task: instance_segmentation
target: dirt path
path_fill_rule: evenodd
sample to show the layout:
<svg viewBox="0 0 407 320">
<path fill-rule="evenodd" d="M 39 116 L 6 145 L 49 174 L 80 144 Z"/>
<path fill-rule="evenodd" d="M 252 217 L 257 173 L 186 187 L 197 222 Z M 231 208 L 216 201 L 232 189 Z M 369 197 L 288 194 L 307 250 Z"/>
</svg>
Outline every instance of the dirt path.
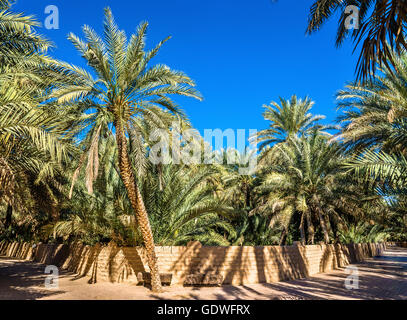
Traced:
<svg viewBox="0 0 407 320">
<path fill-rule="evenodd" d="M 134 285 L 106 283 L 88 284 L 86 278 L 78 278 L 68 272 L 62 271 L 59 278 L 59 289 L 45 289 L 44 282 L 46 276 L 44 272 L 45 266 L 41 264 L 18 260 L 8 259 L 0 256 L 0 299 L 77 299 L 82 300 L 105 299 L 223 299 L 372 299 L 407 299 L 407 248 L 389 248 L 384 255 L 356 265 L 359 275 L 359 289 L 349 290 L 344 287 L 345 280 L 348 275 L 343 268 L 328 274 L 320 274 L 307 279 L 269 284 L 259 284 L 240 286 L 225 286 L 217 288 L 191 288 L 177 287 L 165 288 L 165 292 L 158 295 L 153 294 L 146 288 Z"/>
</svg>

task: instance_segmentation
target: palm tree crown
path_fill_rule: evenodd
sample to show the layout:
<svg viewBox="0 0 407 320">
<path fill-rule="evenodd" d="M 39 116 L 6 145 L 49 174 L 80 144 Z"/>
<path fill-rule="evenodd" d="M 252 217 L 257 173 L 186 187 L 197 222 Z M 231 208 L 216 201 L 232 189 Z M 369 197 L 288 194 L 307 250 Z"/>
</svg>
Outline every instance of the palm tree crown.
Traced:
<svg viewBox="0 0 407 320">
<path fill-rule="evenodd" d="M 256 136 L 257 140 L 260 144 L 259 149 L 261 150 L 274 144 L 286 141 L 288 138 L 296 136 L 301 136 L 315 130 L 324 128 L 318 124 L 318 121 L 326 117 L 319 115 L 313 115 L 309 112 L 314 103 L 312 100 L 307 97 L 304 99 L 298 99 L 294 94 L 289 101 L 282 98 L 280 98 L 281 105 L 273 101 L 270 106 L 265 104 L 264 109 L 263 117 L 270 122 L 269 128 L 258 132 Z"/>
</svg>

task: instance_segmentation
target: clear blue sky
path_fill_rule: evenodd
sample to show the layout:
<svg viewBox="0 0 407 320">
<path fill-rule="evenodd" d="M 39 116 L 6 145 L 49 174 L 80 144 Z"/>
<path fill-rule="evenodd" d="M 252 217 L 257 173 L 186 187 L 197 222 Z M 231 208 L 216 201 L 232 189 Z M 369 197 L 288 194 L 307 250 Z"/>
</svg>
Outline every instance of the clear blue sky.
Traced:
<svg viewBox="0 0 407 320">
<path fill-rule="evenodd" d="M 339 50 L 335 48 L 336 21 L 329 21 L 317 35 L 305 36 L 308 10 L 313 0 L 203 0 L 134 0 L 130 1 L 120 0 L 18 0 L 13 10 L 33 14 L 43 23 L 46 17 L 44 10 L 47 5 L 55 5 L 59 7 L 60 30 L 38 30 L 57 45 L 50 54 L 56 57 L 84 67 L 83 61 L 66 37 L 69 32 L 82 36 L 81 25 L 88 24 L 101 33 L 104 7 L 110 6 L 120 27 L 129 35 L 134 32 L 140 21 L 147 20 L 150 24 L 146 45 L 150 48 L 168 35 L 174 36 L 163 48 L 153 63 L 163 63 L 175 69 L 182 70 L 195 80 L 205 99 L 202 103 L 189 99 L 179 100 L 195 127 L 203 133 L 203 129 L 251 129 L 261 129 L 267 126 L 261 115 L 263 105 L 281 96 L 287 98 L 294 94 L 301 96 L 308 95 L 316 102 L 313 113 L 326 115 L 329 122 L 336 118 L 334 93 L 353 78 L 357 55 L 352 55 L 352 44 L 348 41 Z"/>
</svg>

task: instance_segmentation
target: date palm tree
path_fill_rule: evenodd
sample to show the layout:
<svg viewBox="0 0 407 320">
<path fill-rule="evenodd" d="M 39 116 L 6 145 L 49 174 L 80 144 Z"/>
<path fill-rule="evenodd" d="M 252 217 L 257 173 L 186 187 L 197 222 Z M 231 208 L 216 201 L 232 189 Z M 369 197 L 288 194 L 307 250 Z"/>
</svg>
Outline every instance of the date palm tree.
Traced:
<svg viewBox="0 0 407 320">
<path fill-rule="evenodd" d="M 194 239 L 208 245 L 230 245 L 227 239 L 222 233 L 234 234 L 234 227 L 228 222 L 228 218 L 234 214 L 234 209 L 226 204 L 228 202 L 213 196 L 213 187 L 208 180 L 219 171 L 213 166 L 200 165 L 191 167 L 185 165 L 167 164 L 162 167 L 161 172 L 157 170 L 149 170 L 142 183 L 141 191 L 152 220 L 152 226 L 155 231 L 156 242 L 162 245 L 184 245 Z"/>
<path fill-rule="evenodd" d="M 326 244 L 330 241 L 329 232 L 329 216 L 336 214 L 334 201 L 340 197 L 340 193 L 334 191 L 339 190 L 338 177 L 340 170 L 339 164 L 341 160 L 340 149 L 337 144 L 329 144 L 327 137 L 315 132 L 308 136 L 299 138 L 295 137 L 291 138 L 286 142 L 276 145 L 270 153 L 269 165 L 258 175 L 262 176 L 262 184 L 255 189 L 260 197 L 259 205 L 253 212 L 270 216 L 272 225 L 278 222 L 287 230 L 296 212 L 300 214 L 300 226 L 301 240 L 305 244 L 305 224 L 307 224 L 308 232 L 308 243 L 314 244 L 314 229 L 313 220 L 319 221 Z"/>
<path fill-rule="evenodd" d="M 298 99 L 296 95 L 293 95 L 288 101 L 280 97 L 280 105 L 276 102 L 271 102 L 271 105 L 264 105 L 265 110 L 263 114 L 264 119 L 270 122 L 269 128 L 259 131 L 254 138 L 256 138 L 258 143 L 260 143 L 259 147 L 260 151 L 277 143 L 283 142 L 292 137 L 304 135 L 316 129 L 323 129 L 323 127 L 317 123 L 318 121 L 324 119 L 326 116 L 318 115 L 313 115 L 309 112 L 314 104 L 312 100 L 307 97 L 304 99 Z"/>
<path fill-rule="evenodd" d="M 392 59 L 391 48 L 395 49 L 398 53 L 403 49 L 407 49 L 407 45 L 405 35 L 405 26 L 407 22 L 407 2 L 399 0 L 315 0 L 310 9 L 308 27 L 306 32 L 310 34 L 319 30 L 323 24 L 337 12 L 339 12 L 339 19 L 336 40 L 336 45 L 340 46 L 346 37 L 350 35 L 355 43 L 355 49 L 361 43 L 361 52 L 358 60 L 357 69 L 357 77 L 366 80 L 370 73 L 375 73 L 376 62 L 389 68 L 390 64 L 394 62 Z M 359 29 L 350 30 L 346 28 L 346 23 L 349 18 L 350 11 L 345 10 L 349 6 L 353 6 L 358 8 Z"/>
<path fill-rule="evenodd" d="M 344 148 L 352 155 L 347 162 L 346 167 L 356 173 L 357 176 L 380 183 L 383 192 L 389 195 L 405 193 L 406 172 L 407 168 L 406 162 L 407 148 L 407 94 L 405 90 L 407 83 L 407 56 L 405 52 L 398 56 L 396 52 L 391 52 L 395 67 L 393 72 L 386 67 L 382 68 L 382 75 L 376 75 L 374 79 L 363 84 L 351 83 L 345 89 L 338 92 L 337 97 L 339 101 L 338 107 L 343 110 L 343 114 L 338 118 L 342 124 L 342 130 L 337 136 L 343 143 Z"/>
<path fill-rule="evenodd" d="M 356 153 L 362 153 L 367 149 L 373 149 L 380 150 L 392 153 L 398 151 L 405 153 L 407 150 L 407 93 L 405 89 L 407 85 L 407 55 L 404 51 L 400 56 L 392 51 L 392 59 L 396 68 L 392 71 L 385 67 L 382 70 L 381 75 L 377 75 L 370 81 L 366 82 L 362 85 L 355 83 L 351 83 L 344 89 L 339 91 L 337 95 L 338 107 L 343 113 L 338 119 L 341 124 L 341 131 L 338 136 L 344 143 L 344 147 Z"/>
<path fill-rule="evenodd" d="M 0 196 L 0 200 L 4 200 L 8 205 L 6 221 L 10 223 L 13 210 L 12 206 L 27 207 L 31 193 L 38 191 L 43 192 L 41 201 L 49 195 L 50 187 L 47 183 L 52 181 L 60 170 L 60 166 L 75 149 L 71 143 L 71 134 L 65 131 L 66 126 L 59 115 L 46 105 L 47 94 L 54 84 L 64 80 L 64 71 L 51 59 L 44 54 L 51 43 L 35 32 L 34 27 L 40 25 L 32 17 L 10 11 L 10 1 L 0 1 L 0 72 Z"/>
<path fill-rule="evenodd" d="M 46 59 L 43 55 L 52 44 L 42 36 L 35 31 L 35 27 L 39 27 L 41 25 L 33 17 L 11 11 L 11 1 L 1 0 L 0 3 L 0 62 L 3 67 L 6 65 L 10 67 L 16 64 L 32 67 L 34 62 L 38 63 L 39 58 Z"/>
<path fill-rule="evenodd" d="M 69 39 L 74 45 L 91 68 L 96 78 L 82 68 L 72 67 L 71 72 L 82 79 L 73 85 L 60 86 L 53 94 L 59 103 L 71 102 L 76 104 L 77 108 L 83 113 L 88 113 L 87 128 L 92 130 L 93 138 L 89 139 L 88 156 L 88 169 L 96 174 L 98 167 L 97 157 L 98 153 L 97 144 L 100 135 L 104 134 L 104 128 L 114 131 L 118 150 L 118 167 L 145 244 L 151 275 L 153 291 L 161 291 L 161 285 L 156 258 L 154 241 L 147 212 L 137 183 L 129 154 L 128 138 L 132 137 L 131 132 L 136 118 L 142 118 L 151 114 L 152 108 L 159 106 L 175 114 L 183 114 L 170 96 L 179 95 L 200 99 L 200 95 L 194 88 L 194 82 L 182 72 L 174 71 L 164 65 L 148 66 L 149 62 L 158 52 L 161 47 L 169 38 L 162 41 L 153 49 L 145 52 L 145 38 L 147 23 L 142 23 L 128 41 L 124 32 L 120 30 L 115 22 L 110 9 L 106 8 L 105 13 L 103 40 L 89 25 L 82 28 L 87 41 L 82 40 L 73 34 L 69 34 Z"/>
</svg>

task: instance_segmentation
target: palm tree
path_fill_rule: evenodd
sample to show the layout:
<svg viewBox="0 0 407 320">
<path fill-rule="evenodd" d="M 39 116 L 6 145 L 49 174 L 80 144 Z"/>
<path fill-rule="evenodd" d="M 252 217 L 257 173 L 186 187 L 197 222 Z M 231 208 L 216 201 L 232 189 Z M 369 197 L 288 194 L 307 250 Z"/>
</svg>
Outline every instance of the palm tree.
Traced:
<svg viewBox="0 0 407 320">
<path fill-rule="evenodd" d="M 380 65 L 384 65 L 389 68 L 390 64 L 394 62 L 392 58 L 391 48 L 395 49 L 398 53 L 403 49 L 407 49 L 406 38 L 405 40 L 404 30 L 407 19 L 407 5 L 406 1 L 394 0 L 316 0 L 312 5 L 310 9 L 307 33 L 312 33 L 319 30 L 324 23 L 338 11 L 340 14 L 336 39 L 336 45 L 340 46 L 346 37 L 350 34 L 355 44 L 355 49 L 361 42 L 362 46 L 357 67 L 357 77 L 365 79 L 369 76 L 370 72 L 374 74 L 376 68 L 375 64 L 376 60 Z M 345 7 L 356 6 L 359 10 L 359 28 L 352 31 L 346 28 L 346 24 L 349 14 Z"/>
<path fill-rule="evenodd" d="M 356 155 L 348 160 L 344 165 L 348 169 L 353 172 L 359 177 L 367 181 L 372 180 L 381 184 L 377 187 L 381 187 L 382 191 L 389 196 L 400 195 L 405 195 L 407 191 L 405 186 L 407 182 L 407 159 L 403 154 L 399 153 L 389 154 L 382 151 L 378 151 L 366 150 L 362 155 Z"/>
<path fill-rule="evenodd" d="M 8 203 L 6 222 L 10 223 L 14 205 L 26 210 L 29 199 L 26 193 L 40 192 L 42 196 L 37 202 L 49 199 L 48 204 L 55 203 L 51 189 L 57 189 L 58 182 L 56 178 L 61 170 L 60 165 L 71 155 L 75 148 L 71 144 L 71 134 L 65 131 L 66 125 L 59 115 L 55 114 L 44 102 L 48 99 L 47 93 L 54 84 L 63 81 L 64 71 L 45 55 L 45 51 L 50 45 L 48 41 L 36 33 L 33 27 L 39 24 L 30 17 L 9 12 L 9 1 L 1 1 L 0 7 L 4 10 L 0 12 L 0 115 L 0 198 Z"/>
<path fill-rule="evenodd" d="M 343 143 L 344 148 L 351 155 L 344 167 L 354 172 L 357 176 L 369 181 L 374 181 L 386 195 L 404 194 L 405 188 L 407 164 L 406 160 L 407 144 L 407 96 L 405 89 L 407 82 L 407 55 L 403 52 L 399 57 L 395 52 L 391 52 L 396 69 L 392 71 L 385 67 L 382 71 L 382 75 L 376 75 L 374 79 L 361 85 L 353 83 L 347 86 L 345 90 L 340 91 L 337 96 L 340 101 L 338 105 L 345 112 L 338 118 L 342 123 L 342 130 L 337 136 Z"/>
<path fill-rule="evenodd" d="M 359 221 L 358 223 L 346 226 L 346 229 L 340 231 L 339 236 L 342 243 L 374 243 L 383 242 L 387 241 L 390 235 L 386 229 L 385 231 L 381 225 L 375 224 L 372 225 L 365 221 Z"/>
<path fill-rule="evenodd" d="M 233 219 L 233 224 L 236 230 L 235 237 L 230 239 L 231 245 L 259 246 L 264 246 L 275 245 L 279 243 L 279 238 L 280 230 L 274 226 L 270 228 L 270 217 L 265 215 L 259 214 L 254 214 L 250 215 L 246 214 L 241 214 L 238 218 Z"/>
<path fill-rule="evenodd" d="M 345 89 L 338 92 L 337 97 L 339 102 L 337 107 L 344 112 L 339 118 L 342 128 L 337 137 L 344 142 L 344 147 L 356 153 L 363 153 L 365 149 L 377 149 L 392 153 L 397 151 L 404 152 L 407 150 L 407 93 L 405 89 L 407 85 L 407 55 L 403 52 L 399 57 L 396 53 L 392 52 L 392 59 L 395 65 L 395 70 L 392 71 L 384 67 L 381 75 L 376 75 L 374 79 L 363 84 L 353 83 L 347 85 Z"/>
<path fill-rule="evenodd" d="M 196 165 L 191 166 L 171 164 L 167 164 L 160 166 L 147 162 L 146 171 L 137 175 L 141 194 L 148 212 L 154 236 L 155 242 L 161 245 L 184 245 L 192 240 L 198 240 L 204 244 L 215 245 L 229 245 L 228 238 L 234 235 L 234 229 L 228 221 L 229 215 L 233 214 L 233 208 L 224 200 L 214 196 L 213 191 L 214 187 L 209 180 L 220 171 L 216 166 Z M 46 226 L 43 231 L 50 237 L 61 237 L 65 240 L 70 239 L 77 239 L 91 244 L 109 239 L 124 245 L 138 245 L 142 244 L 142 239 L 134 226 L 134 218 L 129 200 L 125 195 L 125 189 L 116 165 L 117 147 L 113 136 L 109 136 L 100 143 L 101 158 L 100 163 L 102 169 L 95 182 L 93 194 L 86 193 L 86 181 L 80 180 L 79 185 L 75 190 L 71 201 L 66 203 L 64 207 L 64 219 Z M 130 156 L 134 161 L 135 154 L 130 152 Z M 147 149 L 144 158 L 148 157 Z M 230 235 L 225 237 L 222 233 Z"/>
<path fill-rule="evenodd" d="M 257 155 L 254 150 L 247 148 L 242 152 L 239 151 L 233 148 L 229 148 L 226 150 L 221 150 L 223 159 L 223 163 L 220 167 L 221 175 L 220 183 L 222 187 L 222 191 L 220 197 L 231 203 L 237 209 L 244 209 L 249 211 L 253 206 L 253 191 L 255 178 L 254 176 L 257 166 Z"/>
<path fill-rule="evenodd" d="M 339 108 L 345 111 L 339 119 L 342 123 L 342 131 L 335 137 L 343 142 L 343 147 L 349 155 L 343 167 L 346 169 L 371 189 L 371 193 L 378 199 L 382 199 L 381 212 L 385 212 L 386 219 L 382 220 L 381 225 L 386 225 L 393 216 L 397 222 L 390 227 L 394 230 L 396 224 L 403 221 L 403 206 L 405 202 L 407 177 L 407 162 L 406 158 L 407 146 L 407 110 L 406 106 L 407 96 L 405 90 L 407 82 L 407 55 L 403 52 L 399 55 L 392 51 L 392 60 L 395 66 L 393 71 L 384 66 L 381 75 L 375 75 L 374 79 L 361 84 L 353 83 L 338 93 Z M 367 211 L 373 211 L 370 206 Z M 399 236 L 393 233 L 393 237 Z"/>
<path fill-rule="evenodd" d="M 183 114 L 168 95 L 181 95 L 200 99 L 199 93 L 193 88 L 194 82 L 187 76 L 181 72 L 174 71 L 164 65 L 159 65 L 149 68 L 148 63 L 156 55 L 163 44 L 168 38 L 160 42 L 152 51 L 144 52 L 147 23 L 142 23 L 138 28 L 137 33 L 127 41 L 124 31 L 119 30 L 112 15 L 111 11 L 108 7 L 105 11 L 104 32 L 103 40 L 91 27 L 84 26 L 83 31 L 86 38 L 86 43 L 71 33 L 69 39 L 85 59 L 97 77 L 95 80 L 87 71 L 74 67 L 71 72 L 82 79 L 75 84 L 61 85 L 53 94 L 60 103 L 69 102 L 76 102 L 77 108 L 83 113 L 90 113 L 86 123 L 92 135 L 87 151 L 88 157 L 88 170 L 96 176 L 98 165 L 97 159 L 98 155 L 97 145 L 100 136 L 106 128 L 114 130 L 118 151 L 118 165 L 121 177 L 137 219 L 138 225 L 141 231 L 146 249 L 151 273 L 153 291 L 160 291 L 161 287 L 156 258 L 154 241 L 147 212 L 137 183 L 129 154 L 128 137 L 133 137 L 131 133 L 136 118 L 142 118 L 152 113 L 153 107 L 159 106 L 167 109 L 174 114 Z"/>
<path fill-rule="evenodd" d="M 50 47 L 51 43 L 39 35 L 35 32 L 34 28 L 41 25 L 31 16 L 26 16 L 20 13 L 15 13 L 10 11 L 11 1 L 1 0 L 0 3 L 0 63 L 10 65 L 23 61 L 22 56 L 28 57 L 35 54 L 44 52 Z"/>
<path fill-rule="evenodd" d="M 313 219 L 319 221 L 326 243 L 330 242 L 329 233 L 329 216 L 337 215 L 338 203 L 334 203 L 344 194 L 337 192 L 340 188 L 339 178 L 341 157 L 339 145 L 328 143 L 328 139 L 315 131 L 312 135 L 300 138 L 294 137 L 289 139 L 286 143 L 282 143 L 275 146 L 270 154 L 270 163 L 260 174 L 263 183 L 255 189 L 260 197 L 259 204 L 253 212 L 271 216 L 271 224 L 280 223 L 286 231 L 292 222 L 295 212 L 300 214 L 300 227 L 301 240 L 305 244 L 305 222 L 308 228 L 308 243 L 314 243 L 314 232 Z"/>
<path fill-rule="evenodd" d="M 194 239 L 208 245 L 229 245 L 227 238 L 223 234 L 234 234 L 234 228 L 228 221 L 234 210 L 226 201 L 214 196 L 213 192 L 214 186 L 209 182 L 212 176 L 218 174 L 216 166 L 198 165 L 193 167 L 184 165 L 168 164 L 162 167 L 160 172 L 157 168 L 148 171 L 141 186 L 141 192 L 151 219 L 156 241 L 161 245 L 184 245 Z"/>
<path fill-rule="evenodd" d="M 259 147 L 260 151 L 277 143 L 283 142 L 290 138 L 302 136 L 317 129 L 322 130 L 324 127 L 316 123 L 326 117 L 319 115 L 313 115 L 309 112 L 312 107 L 314 102 L 307 97 L 304 99 L 299 99 L 294 95 L 288 100 L 280 98 L 280 105 L 276 102 L 271 102 L 271 105 L 264 105 L 265 110 L 263 114 L 263 117 L 270 122 L 269 128 L 258 132 L 254 138 L 260 143 Z"/>
<path fill-rule="evenodd" d="M 406 240 L 407 236 L 407 227 L 406 196 L 398 196 L 393 199 L 388 207 L 388 211 L 386 215 L 386 218 L 384 222 L 384 226 L 388 229 L 392 240 L 401 242 Z"/>
</svg>

